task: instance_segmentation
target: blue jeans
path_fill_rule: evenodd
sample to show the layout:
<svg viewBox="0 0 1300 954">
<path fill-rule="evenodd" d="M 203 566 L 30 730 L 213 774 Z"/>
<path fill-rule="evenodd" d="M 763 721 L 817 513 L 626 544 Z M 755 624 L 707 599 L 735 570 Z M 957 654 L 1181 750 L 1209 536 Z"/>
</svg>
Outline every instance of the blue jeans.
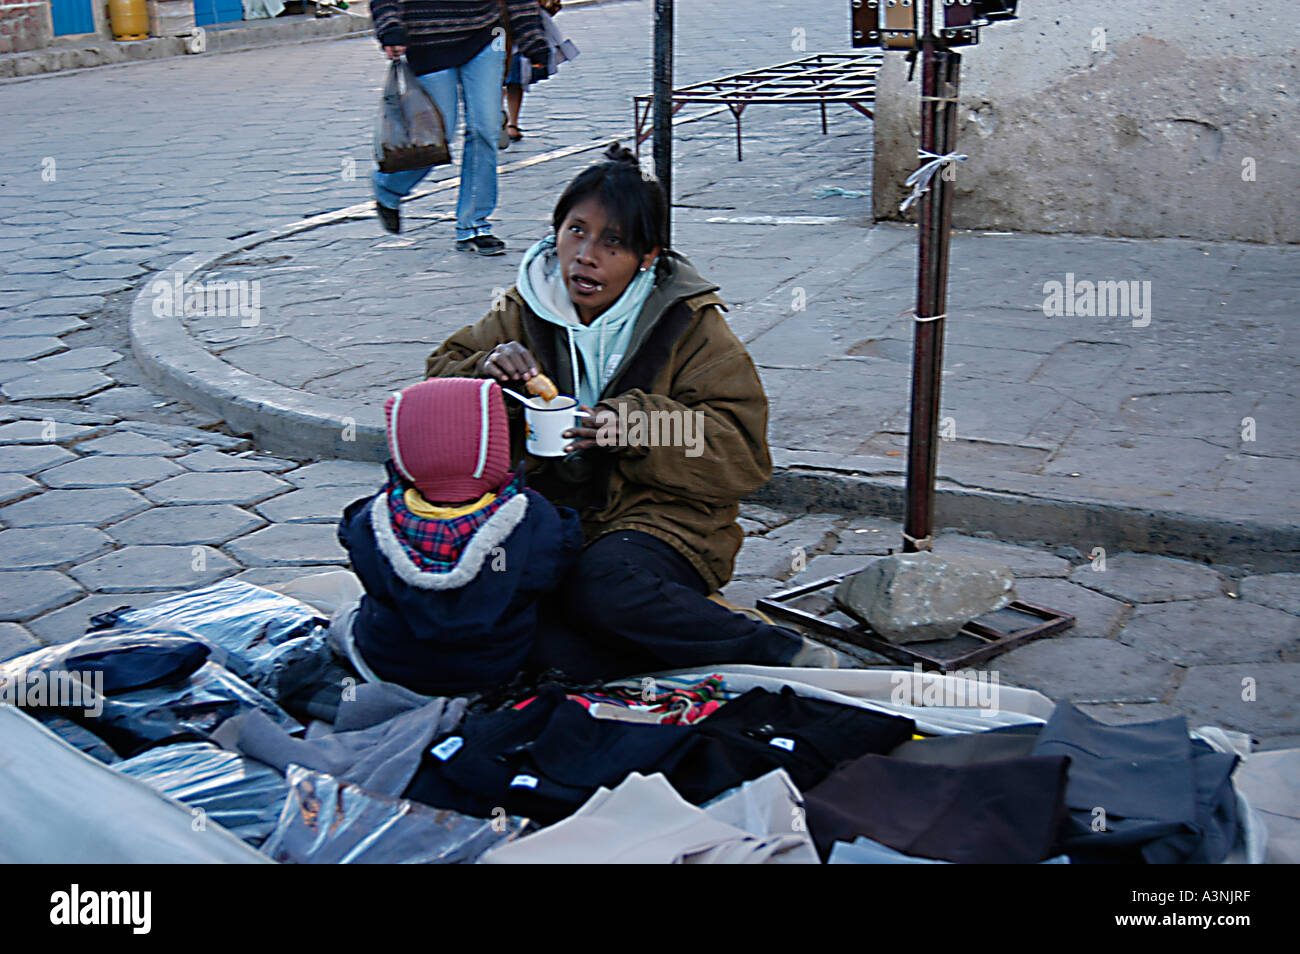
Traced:
<svg viewBox="0 0 1300 954">
<path fill-rule="evenodd" d="M 495 48 L 496 41 L 488 43 L 472 60 L 462 66 L 420 76 L 418 80 L 434 101 L 443 117 L 448 145 L 453 142 L 458 123 L 460 100 L 465 104 L 466 130 L 461 162 L 459 196 L 457 205 L 456 238 L 460 240 L 492 233 L 488 218 L 495 208 L 497 199 L 497 157 L 499 149 L 502 81 L 505 51 Z M 397 208 L 401 199 L 429 174 L 431 168 L 391 173 L 372 172 L 372 179 L 376 201 L 389 208 Z"/>
</svg>

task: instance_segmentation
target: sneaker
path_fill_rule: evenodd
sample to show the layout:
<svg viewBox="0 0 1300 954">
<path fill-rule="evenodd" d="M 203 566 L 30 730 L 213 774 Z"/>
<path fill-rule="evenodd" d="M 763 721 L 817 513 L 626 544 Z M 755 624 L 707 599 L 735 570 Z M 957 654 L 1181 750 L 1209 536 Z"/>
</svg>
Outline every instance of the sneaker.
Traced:
<svg viewBox="0 0 1300 954">
<path fill-rule="evenodd" d="M 389 209 L 376 201 L 376 213 L 384 229 L 392 234 L 400 233 L 401 229 L 400 211 L 395 208 Z"/>
<path fill-rule="evenodd" d="M 489 256 L 504 254 L 507 248 L 503 241 L 489 234 L 476 236 L 466 239 L 457 240 L 456 244 L 457 250 L 470 250 L 482 255 Z"/>
</svg>

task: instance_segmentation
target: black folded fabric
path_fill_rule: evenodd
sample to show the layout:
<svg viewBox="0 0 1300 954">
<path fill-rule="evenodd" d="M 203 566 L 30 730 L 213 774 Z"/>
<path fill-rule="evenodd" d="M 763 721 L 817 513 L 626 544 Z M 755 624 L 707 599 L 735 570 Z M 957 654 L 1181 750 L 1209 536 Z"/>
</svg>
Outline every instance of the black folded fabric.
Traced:
<svg viewBox="0 0 1300 954">
<path fill-rule="evenodd" d="M 1148 723 L 1111 726 L 1094 720 L 1072 705 L 1060 704 L 1040 735 L 1034 754 L 1065 754 L 1071 758 L 1070 778 L 1066 797 L 1071 816 L 1058 847 L 1078 863 L 1173 863 L 1225 858 L 1236 837 L 1236 800 L 1228 780 L 1237 759 L 1191 739 L 1183 715 Z"/>
<path fill-rule="evenodd" d="M 802 791 L 817 785 L 840 763 L 870 753 L 885 754 L 909 739 L 915 731 L 914 720 L 838 703 L 802 697 L 786 686 L 779 694 L 756 688 L 733 700 L 695 726 L 701 741 L 683 756 L 677 768 L 666 775 L 685 799 L 698 805 L 747 780 L 755 779 L 777 768 L 784 768 Z"/>
<path fill-rule="evenodd" d="M 931 765 L 869 754 L 837 769 L 824 782 L 806 793 L 806 809 L 810 832 L 824 860 L 836 841 L 851 842 L 861 834 L 906 854 L 960 863 L 1036 863 L 1050 856 L 1066 811 L 1064 799 L 1068 759 L 1061 756 L 1039 756 L 958 766 Z"/>
<path fill-rule="evenodd" d="M 1041 728 L 1039 724 L 1022 726 L 1013 726 L 985 731 L 907 741 L 889 753 L 891 757 L 923 763 L 955 766 L 1026 757 L 1032 754 Z"/>
<path fill-rule="evenodd" d="M 663 773 L 684 798 L 698 804 L 777 768 L 785 768 L 799 786 L 811 786 L 826 776 L 838 762 L 869 752 L 891 750 L 915 731 L 912 720 L 820 700 L 803 699 L 787 688 L 778 694 L 757 688 L 732 701 L 701 722 L 690 726 L 642 724 L 592 718 L 583 706 L 566 699 L 562 690 L 551 686 L 522 708 L 471 714 L 454 734 L 434 742 L 405 796 L 438 807 L 483 816 L 497 808 L 548 824 L 575 812 L 600 786 L 615 787 L 631 773 Z"/>
</svg>

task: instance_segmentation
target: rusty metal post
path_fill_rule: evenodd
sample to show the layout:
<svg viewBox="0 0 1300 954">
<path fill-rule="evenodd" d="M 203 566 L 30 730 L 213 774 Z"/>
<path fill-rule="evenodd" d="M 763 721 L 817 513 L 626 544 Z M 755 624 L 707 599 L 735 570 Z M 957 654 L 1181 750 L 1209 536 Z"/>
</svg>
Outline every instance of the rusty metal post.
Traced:
<svg viewBox="0 0 1300 954">
<path fill-rule="evenodd" d="M 667 202 L 667 233 L 671 244 L 672 168 L 672 121 L 673 47 L 674 43 L 673 26 L 674 0 L 656 0 L 654 25 L 653 130 L 653 153 L 656 177 L 665 191 Z"/>
<path fill-rule="evenodd" d="M 903 552 L 930 550 L 934 519 L 934 501 L 944 333 L 944 318 L 925 319 L 945 315 L 952 198 L 952 185 L 940 169 L 931 180 L 929 189 L 919 198 L 918 276 L 913 365 Z M 954 151 L 960 55 L 942 46 L 935 31 L 933 0 L 926 0 L 924 31 L 920 44 L 922 100 L 920 149 L 942 156 Z"/>
</svg>

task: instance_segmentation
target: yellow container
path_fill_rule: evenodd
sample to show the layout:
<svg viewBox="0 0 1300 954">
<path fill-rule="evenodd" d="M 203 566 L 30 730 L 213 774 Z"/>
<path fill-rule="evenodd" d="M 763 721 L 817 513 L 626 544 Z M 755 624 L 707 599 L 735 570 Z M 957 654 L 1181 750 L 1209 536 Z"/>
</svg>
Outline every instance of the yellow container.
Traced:
<svg viewBox="0 0 1300 954">
<path fill-rule="evenodd" d="M 149 20 L 146 0 L 109 0 L 110 25 L 115 41 L 131 41 L 147 39 L 149 35 Z"/>
</svg>

